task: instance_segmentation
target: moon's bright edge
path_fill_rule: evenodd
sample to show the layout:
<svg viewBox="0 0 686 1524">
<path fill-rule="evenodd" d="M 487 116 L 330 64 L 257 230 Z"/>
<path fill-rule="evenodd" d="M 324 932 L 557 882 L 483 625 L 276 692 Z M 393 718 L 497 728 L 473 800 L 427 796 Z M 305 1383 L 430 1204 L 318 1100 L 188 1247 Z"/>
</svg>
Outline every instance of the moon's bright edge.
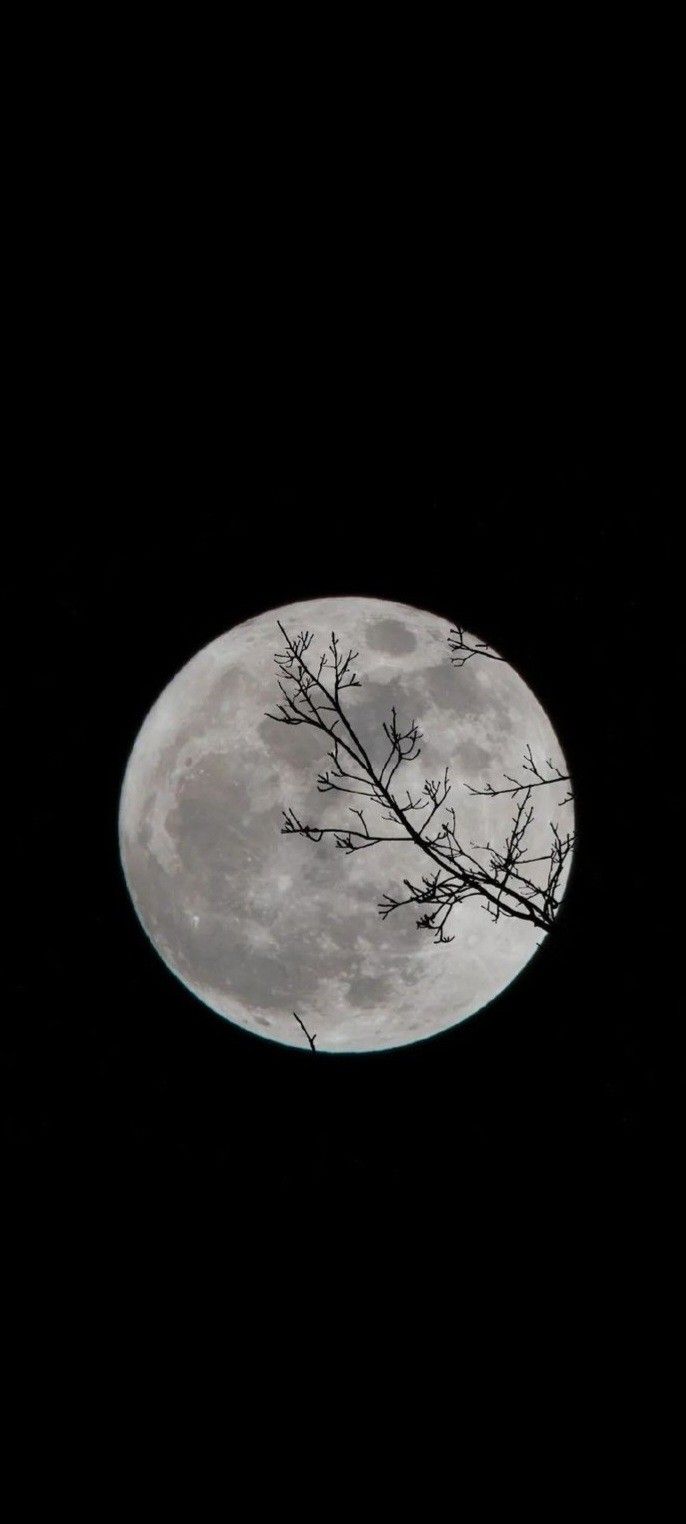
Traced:
<svg viewBox="0 0 686 1524">
<path fill-rule="evenodd" d="M 282 726 L 265 715 L 279 697 L 273 653 L 283 647 L 277 620 L 293 635 L 304 628 L 314 631 L 313 654 L 323 652 L 332 631 L 356 651 L 361 686 L 346 693 L 347 711 L 374 761 L 380 764 L 388 749 L 382 726 L 394 703 L 401 721 L 417 720 L 423 734 L 419 759 L 403 767 L 402 788 L 414 790 L 449 767 L 460 838 L 502 845 L 512 816 L 512 799 L 471 797 L 464 784 L 503 783 L 503 772 L 520 777 L 524 748 L 568 771 L 554 729 L 533 693 L 509 663 L 475 656 L 460 670 L 451 663 L 448 622 L 407 605 L 365 598 L 325 598 L 288 605 L 252 618 L 211 642 L 183 667 L 157 699 L 141 726 L 126 769 L 120 801 L 119 834 L 123 871 L 139 919 L 165 964 L 210 1009 L 257 1035 L 302 1048 L 307 1040 L 291 1013 L 297 1011 L 321 1050 L 340 1053 L 390 1049 L 438 1034 L 480 1010 L 506 987 L 529 960 L 546 934 L 529 923 L 503 917 L 496 925 L 477 900 L 468 900 L 452 913 L 452 943 L 435 946 L 428 932 L 416 929 L 417 906 L 406 906 L 382 921 L 376 908 L 384 891 L 401 893 L 405 875 L 418 879 L 429 866 L 413 843 L 387 843 L 347 856 L 326 836 L 320 844 L 281 833 L 282 811 L 292 805 L 302 820 L 330 825 L 353 823 L 346 795 L 317 793 L 316 776 L 327 763 L 328 738 L 309 726 Z M 560 820 L 566 785 L 541 789 L 530 833 L 529 857 L 549 849 L 551 819 Z M 564 827 L 571 830 L 573 805 L 566 804 Z"/>
</svg>

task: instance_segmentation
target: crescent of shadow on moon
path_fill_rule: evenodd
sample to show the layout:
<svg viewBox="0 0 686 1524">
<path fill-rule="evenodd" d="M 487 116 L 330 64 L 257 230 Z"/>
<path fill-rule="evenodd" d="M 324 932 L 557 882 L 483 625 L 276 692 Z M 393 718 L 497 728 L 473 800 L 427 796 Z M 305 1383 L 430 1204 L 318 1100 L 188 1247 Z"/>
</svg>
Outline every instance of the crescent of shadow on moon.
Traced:
<svg viewBox="0 0 686 1524">
<path fill-rule="evenodd" d="M 169 683 L 143 722 L 126 768 L 119 811 L 120 852 L 125 878 L 140 921 L 167 966 L 212 1010 L 254 1033 L 296 1047 L 308 1046 L 292 1014 L 295 1008 L 323 1051 L 338 1053 L 383 1050 L 431 1037 L 474 1014 L 500 993 L 525 966 L 541 941 L 541 932 L 529 923 L 503 918 L 496 926 L 477 900 L 468 900 L 456 911 L 455 942 L 437 947 L 415 928 L 416 907 L 410 906 L 381 921 L 376 908 L 383 892 L 401 887 L 405 872 L 421 873 L 412 843 L 384 843 L 348 858 L 326 838 L 319 844 L 281 834 L 282 811 L 291 804 L 303 817 L 334 825 L 346 819 L 347 799 L 317 792 L 316 781 L 330 743 L 310 726 L 280 726 L 266 716 L 277 694 L 274 655 L 280 644 L 277 620 L 293 633 L 305 627 L 315 632 L 314 650 L 322 650 L 332 631 L 357 651 L 361 686 L 348 694 L 349 712 L 373 759 L 380 762 L 384 749 L 383 723 L 394 703 L 400 717 L 417 720 L 423 733 L 421 757 L 408 765 L 402 788 L 413 788 L 449 767 L 462 836 L 478 843 L 506 835 L 513 800 L 471 796 L 464 785 L 516 773 L 527 745 L 566 772 L 564 757 L 550 721 L 528 686 L 506 661 L 471 661 L 457 671 L 449 659 L 447 622 L 409 606 L 364 597 L 306 601 L 269 611 L 229 630 L 198 653 Z M 550 822 L 568 786 L 561 783 L 533 818 L 529 857 L 547 846 Z M 565 827 L 571 827 L 573 805 L 567 804 Z"/>
</svg>

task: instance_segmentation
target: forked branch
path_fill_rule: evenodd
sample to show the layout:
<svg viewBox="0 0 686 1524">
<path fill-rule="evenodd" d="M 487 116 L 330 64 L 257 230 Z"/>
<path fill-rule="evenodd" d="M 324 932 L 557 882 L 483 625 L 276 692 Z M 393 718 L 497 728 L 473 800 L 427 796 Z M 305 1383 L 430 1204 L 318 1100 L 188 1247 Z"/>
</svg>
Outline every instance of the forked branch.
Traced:
<svg viewBox="0 0 686 1524">
<path fill-rule="evenodd" d="M 305 1035 L 312 1051 L 316 1053 L 315 1043 L 316 1033 L 310 1034 L 298 1013 L 294 1011 L 293 1016 Z"/>
<path fill-rule="evenodd" d="M 559 908 L 561 876 L 574 841 L 570 832 L 564 837 L 553 824 L 551 849 L 542 855 L 526 856 L 526 842 L 534 817 L 532 789 L 569 780 L 567 775 L 546 758 L 547 775 L 537 764 L 528 746 L 522 768 L 529 776 L 523 780 L 505 774 L 506 788 L 466 786 L 473 795 L 509 794 L 516 802 L 510 828 L 502 845 L 462 843 L 455 810 L 446 803 L 451 790 L 448 767 L 439 779 L 426 778 L 420 788 L 396 790 L 400 769 L 420 757 L 422 736 L 416 721 L 400 723 L 395 706 L 381 728 L 388 747 L 381 766 L 374 766 L 364 741 L 342 705 L 345 689 L 361 686 L 353 665 L 358 655 L 351 649 L 344 655 L 334 631 L 325 652 L 314 661 L 309 655 L 313 637 L 307 630 L 291 637 L 279 622 L 286 648 L 275 655 L 282 700 L 268 716 L 283 725 L 307 724 L 323 733 L 329 739 L 328 764 L 317 776 L 317 791 L 346 794 L 366 803 L 348 807 L 355 824 L 329 826 L 302 820 L 291 806 L 283 811 L 282 831 L 317 843 L 332 835 L 336 847 L 348 855 L 387 842 L 411 844 L 429 860 L 432 869 L 417 882 L 405 877 L 406 897 L 384 894 L 378 909 L 382 919 L 407 903 L 424 907 L 416 926 L 431 932 L 436 943 L 452 941 L 445 929 L 456 907 L 469 898 L 477 898 L 496 922 L 504 915 L 529 922 L 547 933 Z M 467 645 L 460 627 L 452 634 L 459 639 L 459 666 L 476 653 L 502 661 L 481 643 Z M 547 865 L 537 878 L 521 871 L 533 864 Z"/>
<path fill-rule="evenodd" d="M 509 795 L 513 797 L 522 792 L 529 792 L 531 789 L 569 781 L 569 774 L 563 772 L 555 766 L 550 758 L 546 758 L 545 767 L 549 770 L 546 775 L 535 761 L 530 744 L 526 748 L 521 770 L 530 774 L 529 778 L 523 780 L 504 773 L 507 786 L 496 788 L 488 781 L 479 788 L 468 783 L 464 785 L 471 795 L 494 797 L 501 795 Z M 573 795 L 570 789 L 558 804 L 561 806 L 572 801 Z"/>
<path fill-rule="evenodd" d="M 482 656 L 490 660 L 501 661 L 505 660 L 487 646 L 486 642 L 480 642 L 466 636 L 464 629 L 459 625 L 452 629 L 448 638 L 448 645 L 453 654 L 451 659 L 454 666 L 461 668 L 475 656 Z"/>
</svg>

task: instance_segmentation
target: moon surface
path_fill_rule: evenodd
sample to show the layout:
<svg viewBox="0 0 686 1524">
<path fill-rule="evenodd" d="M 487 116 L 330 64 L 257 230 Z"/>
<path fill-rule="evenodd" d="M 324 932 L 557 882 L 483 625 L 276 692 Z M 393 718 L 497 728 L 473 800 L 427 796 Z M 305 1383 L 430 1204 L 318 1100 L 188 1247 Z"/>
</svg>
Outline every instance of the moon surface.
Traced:
<svg viewBox="0 0 686 1524">
<path fill-rule="evenodd" d="M 360 686 L 346 691 L 343 705 L 373 760 L 380 765 L 389 748 L 381 726 L 395 704 L 400 722 L 417 720 L 422 734 L 420 757 L 400 769 L 399 788 L 414 790 L 449 767 L 460 840 L 502 846 L 514 811 L 511 797 L 472 797 L 464 785 L 503 784 L 503 773 L 526 778 L 520 767 L 527 744 L 540 765 L 548 758 L 564 773 L 568 770 L 553 728 L 533 693 L 509 663 L 476 655 L 459 670 L 451 663 L 448 622 L 404 604 L 353 597 L 316 599 L 270 610 L 222 634 L 191 659 L 166 687 L 144 720 L 126 768 L 119 809 L 120 852 L 125 877 L 139 920 L 165 963 L 194 994 L 215 1012 L 254 1034 L 299 1048 L 309 1045 L 292 1012 L 297 1011 L 321 1051 L 345 1053 L 396 1048 L 442 1032 L 484 1007 L 514 979 L 546 936 L 531 923 L 504 917 L 496 924 L 476 898 L 455 907 L 449 928 L 455 941 L 435 946 L 429 932 L 416 929 L 417 906 L 407 905 L 381 921 L 376 905 L 387 890 L 401 897 L 406 874 L 416 882 L 431 866 L 412 842 L 386 843 L 346 856 L 328 835 L 319 843 L 281 832 L 282 812 L 290 806 L 308 824 L 354 825 L 347 795 L 317 792 L 316 776 L 327 764 L 328 739 L 313 727 L 280 725 L 265 715 L 279 700 L 274 653 L 284 647 L 277 620 L 294 636 L 303 628 L 315 632 L 310 656 L 320 656 L 334 630 L 345 648 L 354 647 Z M 549 851 L 551 821 L 571 830 L 573 804 L 561 805 L 570 785 L 562 783 L 537 790 L 527 856 Z"/>
</svg>

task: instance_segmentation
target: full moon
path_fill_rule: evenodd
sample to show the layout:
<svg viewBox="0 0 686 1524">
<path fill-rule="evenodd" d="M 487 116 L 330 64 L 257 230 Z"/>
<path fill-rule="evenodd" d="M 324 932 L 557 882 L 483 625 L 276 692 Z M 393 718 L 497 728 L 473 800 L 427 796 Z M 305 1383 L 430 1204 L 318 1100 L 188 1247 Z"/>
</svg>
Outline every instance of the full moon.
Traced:
<svg viewBox="0 0 686 1524">
<path fill-rule="evenodd" d="M 310 600 L 264 612 L 213 640 L 180 670 L 150 709 L 135 740 L 123 780 L 119 817 L 120 852 L 126 882 L 141 924 L 168 968 L 210 1009 L 257 1036 L 307 1049 L 307 1033 L 316 1034 L 316 1049 L 338 1054 L 394 1048 L 439 1034 L 480 1010 L 509 985 L 546 938 L 546 930 L 527 918 L 500 914 L 476 893 L 454 906 L 449 923 L 452 941 L 436 943 L 432 930 L 416 927 L 424 906 L 403 903 L 384 919 L 377 908 L 387 894 L 401 901 L 435 867 L 413 839 L 382 840 L 361 851 L 337 850 L 335 830 L 359 826 L 350 808 L 365 804 L 336 789 L 320 792 L 316 780 L 331 764 L 332 739 L 310 723 L 276 723 L 280 672 L 273 659 L 287 637 L 312 632 L 307 658 L 315 672 L 334 631 L 343 653 L 352 647 L 359 684 L 341 694 L 346 716 L 378 773 L 390 748 L 384 728 L 395 706 L 399 729 L 418 724 L 421 752 L 398 769 L 392 786 L 398 800 L 421 798 L 425 781 L 448 778 L 451 792 L 435 818 L 436 828 L 452 807 L 460 843 L 486 865 L 489 846 L 503 852 L 519 803 L 532 810 L 521 871 L 533 885 L 544 882 L 554 831 L 570 833 L 574 822 L 567 766 L 549 719 L 529 687 L 501 655 L 482 645 L 457 666 L 449 645 L 451 626 L 443 619 L 405 604 L 348 597 Z M 325 830 L 320 839 L 282 830 L 289 809 L 303 823 Z M 394 834 L 377 805 L 366 802 L 368 831 Z M 568 853 L 555 891 L 561 900 L 572 853 Z M 522 767 L 529 757 L 543 779 Z M 482 644 L 462 631 L 467 648 Z"/>
</svg>

